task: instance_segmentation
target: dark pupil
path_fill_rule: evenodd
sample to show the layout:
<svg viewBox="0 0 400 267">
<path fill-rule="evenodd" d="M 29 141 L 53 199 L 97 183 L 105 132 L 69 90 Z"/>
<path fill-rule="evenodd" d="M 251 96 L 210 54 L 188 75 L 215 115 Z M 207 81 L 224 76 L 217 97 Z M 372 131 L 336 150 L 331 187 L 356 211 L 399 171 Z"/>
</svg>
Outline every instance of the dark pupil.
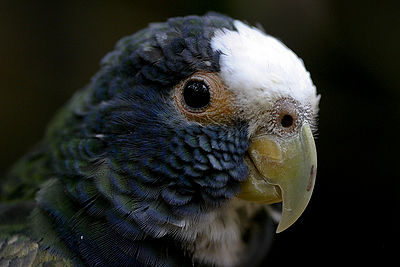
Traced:
<svg viewBox="0 0 400 267">
<path fill-rule="evenodd" d="M 208 105 L 210 101 L 210 93 L 208 88 L 207 85 L 202 82 L 194 81 L 188 83 L 184 89 L 184 90 L 183 94 L 186 105 L 192 108 L 199 109 L 197 108 L 202 108 Z"/>
<path fill-rule="evenodd" d="M 287 115 L 287 114 L 283 116 L 281 120 L 281 125 L 286 128 L 291 127 L 293 124 L 293 117 L 291 115 Z"/>
</svg>

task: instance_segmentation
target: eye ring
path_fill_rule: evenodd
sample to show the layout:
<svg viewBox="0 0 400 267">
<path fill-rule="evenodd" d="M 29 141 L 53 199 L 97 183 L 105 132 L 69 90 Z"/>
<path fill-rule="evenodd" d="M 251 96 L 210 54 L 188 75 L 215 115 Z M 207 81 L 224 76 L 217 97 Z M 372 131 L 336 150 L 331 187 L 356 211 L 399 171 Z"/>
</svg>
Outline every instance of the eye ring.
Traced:
<svg viewBox="0 0 400 267">
<path fill-rule="evenodd" d="M 235 114 L 234 109 L 234 96 L 232 92 L 228 90 L 218 74 L 213 72 L 200 71 L 193 74 L 176 85 L 173 91 L 173 96 L 177 108 L 187 119 L 203 123 L 224 123 L 232 120 Z M 208 88 L 209 98 L 205 94 L 203 101 L 195 102 L 199 99 L 195 99 L 192 103 L 186 99 L 185 101 L 185 89 L 192 83 L 198 83 L 199 86 Z"/>
</svg>

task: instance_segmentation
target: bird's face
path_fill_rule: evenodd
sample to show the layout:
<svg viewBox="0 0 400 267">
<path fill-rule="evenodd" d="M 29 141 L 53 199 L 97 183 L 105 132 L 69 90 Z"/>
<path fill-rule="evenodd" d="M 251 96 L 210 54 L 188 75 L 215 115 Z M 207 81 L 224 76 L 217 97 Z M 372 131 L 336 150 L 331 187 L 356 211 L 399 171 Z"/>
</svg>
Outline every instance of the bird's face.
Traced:
<svg viewBox="0 0 400 267">
<path fill-rule="evenodd" d="M 120 41 L 115 51 L 106 56 L 103 62 L 103 68 L 95 78 L 79 105 L 73 106 L 74 112 L 81 122 L 79 131 L 71 129 L 81 135 L 76 142 L 63 145 L 66 152 L 57 154 L 61 157 L 59 172 L 74 170 L 81 175 L 83 171 L 76 162 L 76 154 L 93 154 L 92 147 L 96 147 L 97 167 L 95 172 L 97 189 L 107 199 L 113 203 L 115 210 L 130 217 L 149 235 L 162 236 L 165 223 L 180 226 L 182 218 L 198 217 L 220 207 L 236 197 L 264 205 L 283 201 L 283 212 L 278 231 L 286 229 L 302 214 L 312 194 L 317 167 L 315 146 L 312 133 L 319 100 L 309 75 L 300 59 L 280 42 L 259 30 L 225 17 L 204 17 L 172 18 L 166 23 L 154 24 L 147 29 Z M 88 201 L 87 180 L 81 179 L 70 193 L 83 202 Z M 66 143 L 65 138 L 59 137 L 61 144 Z M 72 153 L 74 145 L 79 153 Z M 72 167 L 65 168 L 71 161 Z M 93 177 L 93 167 L 89 173 Z"/>
<path fill-rule="evenodd" d="M 236 31 L 219 30 L 211 40 L 211 48 L 221 54 L 219 60 L 220 68 L 218 72 L 198 71 L 186 78 L 174 87 L 173 95 L 177 109 L 190 121 L 205 125 L 220 125 L 229 126 L 238 121 L 244 122 L 249 146 L 243 157 L 248 170 L 237 197 L 262 204 L 269 204 L 283 201 L 283 212 L 281 221 L 277 231 L 282 231 L 294 223 L 307 206 L 313 190 L 317 167 L 316 151 L 312 131 L 315 127 L 315 120 L 318 110 L 319 97 L 309 75 L 300 59 L 290 50 L 274 38 L 266 35 L 257 29 L 251 28 L 237 20 L 235 23 Z"/>
</svg>

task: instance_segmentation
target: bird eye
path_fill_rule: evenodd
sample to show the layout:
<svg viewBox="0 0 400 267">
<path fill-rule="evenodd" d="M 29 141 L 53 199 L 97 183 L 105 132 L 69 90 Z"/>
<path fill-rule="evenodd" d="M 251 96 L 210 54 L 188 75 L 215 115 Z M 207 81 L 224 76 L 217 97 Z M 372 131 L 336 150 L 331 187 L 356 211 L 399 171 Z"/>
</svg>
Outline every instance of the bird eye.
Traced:
<svg viewBox="0 0 400 267">
<path fill-rule="evenodd" d="M 204 82 L 200 81 L 189 81 L 185 86 L 183 90 L 183 97 L 185 104 L 189 107 L 193 109 L 201 109 L 206 107 L 209 105 L 211 97 L 209 88 Z"/>
<path fill-rule="evenodd" d="M 234 106 L 233 101 L 234 98 L 232 92 L 228 90 L 223 82 L 217 73 L 202 71 L 200 71 L 195 73 L 183 80 L 174 87 L 173 95 L 177 109 L 188 119 L 202 123 L 219 123 L 231 121 L 235 113 L 233 107 Z"/>
</svg>

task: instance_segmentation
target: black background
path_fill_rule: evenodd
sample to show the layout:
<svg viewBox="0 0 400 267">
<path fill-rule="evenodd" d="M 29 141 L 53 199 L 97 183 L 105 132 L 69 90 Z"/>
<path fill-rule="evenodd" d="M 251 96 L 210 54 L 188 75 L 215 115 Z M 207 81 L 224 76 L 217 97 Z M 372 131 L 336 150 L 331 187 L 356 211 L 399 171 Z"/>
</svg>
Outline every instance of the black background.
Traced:
<svg viewBox="0 0 400 267">
<path fill-rule="evenodd" d="M 309 206 L 295 225 L 277 236 L 265 264 L 297 264 L 312 265 L 384 262 L 394 259 L 399 248 L 400 232 L 398 218 L 400 199 L 399 164 L 400 80 L 398 72 L 400 60 L 399 40 L 400 36 L 400 9 L 396 1 L 294 0 L 269 1 L 255 0 L 149 1 L 18 1 L 2 0 L 0 9 L 0 174 L 42 137 L 46 124 L 58 108 L 78 89 L 86 85 L 98 68 L 98 63 L 104 54 L 112 49 L 117 40 L 142 28 L 152 21 L 163 21 L 170 17 L 192 14 L 203 14 L 211 9 L 254 24 L 260 23 L 268 33 L 279 38 L 303 59 L 321 96 L 318 139 L 318 173 L 316 186 Z"/>
</svg>

